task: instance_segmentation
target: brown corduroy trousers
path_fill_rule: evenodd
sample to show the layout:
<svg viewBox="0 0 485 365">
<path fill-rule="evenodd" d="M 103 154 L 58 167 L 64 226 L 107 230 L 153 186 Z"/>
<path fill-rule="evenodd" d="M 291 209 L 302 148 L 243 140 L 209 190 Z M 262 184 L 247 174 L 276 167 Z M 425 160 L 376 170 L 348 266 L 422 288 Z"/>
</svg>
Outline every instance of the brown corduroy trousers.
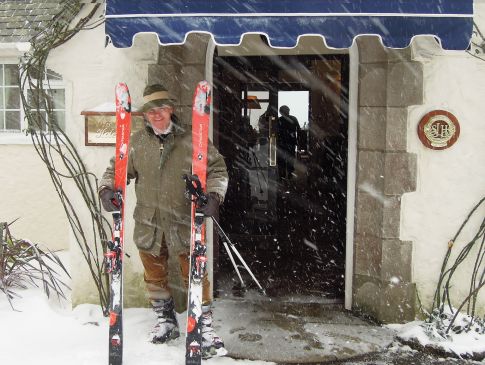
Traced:
<svg viewBox="0 0 485 365">
<path fill-rule="evenodd" d="M 161 300 L 170 298 L 171 296 L 170 288 L 168 282 L 169 275 L 181 275 L 186 289 L 188 288 L 189 276 L 189 268 L 190 264 L 189 259 L 190 252 L 185 252 L 178 255 L 178 260 L 180 264 L 180 270 L 176 273 L 169 273 L 168 266 L 168 260 L 169 254 L 164 235 L 162 238 L 162 243 L 159 255 L 149 254 L 139 250 L 139 254 L 144 267 L 144 279 L 148 294 L 149 300 Z M 210 289 L 210 284 L 207 272 L 206 272 L 203 279 L 203 304 L 209 304 L 212 300 Z"/>
</svg>

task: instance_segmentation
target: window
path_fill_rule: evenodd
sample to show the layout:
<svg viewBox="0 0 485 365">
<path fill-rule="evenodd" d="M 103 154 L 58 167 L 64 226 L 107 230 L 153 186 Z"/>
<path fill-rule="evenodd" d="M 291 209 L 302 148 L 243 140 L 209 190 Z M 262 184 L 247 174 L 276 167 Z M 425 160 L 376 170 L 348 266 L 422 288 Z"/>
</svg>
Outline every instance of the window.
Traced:
<svg viewBox="0 0 485 365">
<path fill-rule="evenodd" d="M 62 81 L 62 77 L 58 74 L 51 70 L 47 69 L 47 71 L 43 73 L 44 78 L 42 81 L 43 88 L 47 91 L 47 99 L 43 98 L 33 90 L 26 90 L 27 102 L 31 108 L 31 112 L 38 112 L 42 114 L 43 120 L 47 121 L 49 126 L 52 118 L 52 122 L 56 122 L 60 129 L 65 130 L 65 90 Z M 46 110 L 48 109 L 52 110 L 52 114 L 48 115 Z"/>
<path fill-rule="evenodd" d="M 260 91 L 248 90 L 246 98 L 241 113 L 242 116 L 244 116 L 245 111 L 250 120 L 250 124 L 254 129 L 259 130 L 259 118 L 267 111 L 269 104 L 269 91 Z M 243 90 L 242 95 L 244 101 L 245 96 Z"/>
<path fill-rule="evenodd" d="M 290 110 L 290 114 L 296 117 L 302 129 L 308 129 L 309 109 L 310 100 L 309 99 L 309 91 L 278 91 L 278 110 L 283 105 L 288 106 Z"/>
<path fill-rule="evenodd" d="M 17 64 L 0 64 L 0 132 L 21 132 L 27 128 L 27 121 L 22 107 L 21 92 L 23 92 L 32 111 L 39 111 L 45 119 L 49 122 L 49 118 L 52 118 L 63 131 L 65 127 L 65 91 L 61 76 L 53 71 L 49 70 L 43 73 L 43 77 L 42 84 L 48 95 L 47 99 L 43 99 L 36 95 L 34 90 L 20 90 L 19 82 L 20 66 Z M 46 111 L 47 107 L 47 103 L 52 111 L 52 115 L 48 116 Z"/>
<path fill-rule="evenodd" d="M 53 122 L 56 122 L 59 127 L 64 131 L 65 123 L 65 94 L 64 89 L 59 89 L 55 88 L 51 85 L 51 89 L 47 91 L 48 99 L 46 100 L 39 100 L 40 95 L 35 94 L 33 90 L 27 90 L 27 100 L 30 106 L 32 107 L 31 112 L 35 113 L 40 112 L 44 120 L 45 120 L 49 123 L 49 118 L 53 118 Z M 46 111 L 47 107 L 46 103 L 51 103 L 50 107 L 53 113 L 49 116 Z"/>
<path fill-rule="evenodd" d="M 19 66 L 15 64 L 0 64 L 0 131 L 21 131 L 21 100 L 19 82 Z"/>
</svg>

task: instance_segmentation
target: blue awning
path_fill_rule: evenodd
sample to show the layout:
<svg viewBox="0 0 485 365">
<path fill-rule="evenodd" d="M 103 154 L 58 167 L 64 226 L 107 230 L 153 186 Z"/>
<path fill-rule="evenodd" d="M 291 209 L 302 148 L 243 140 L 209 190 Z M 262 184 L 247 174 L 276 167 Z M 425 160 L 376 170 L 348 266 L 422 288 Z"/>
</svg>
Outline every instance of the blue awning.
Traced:
<svg viewBox="0 0 485 365">
<path fill-rule="evenodd" d="M 420 35 L 432 35 L 438 39 L 444 49 L 463 50 L 468 48 L 472 32 L 473 20 L 473 0 L 139 0 L 135 1 L 119 0 L 106 0 L 106 32 L 115 47 L 131 47 L 135 34 L 142 33 L 156 33 L 162 45 L 183 44 L 188 33 L 199 32 L 211 34 L 218 45 L 238 45 L 243 35 L 249 33 L 257 33 L 266 35 L 271 46 L 275 47 L 290 48 L 296 46 L 299 37 L 305 35 L 318 35 L 323 37 L 327 45 L 332 48 L 349 48 L 358 35 L 378 35 L 385 46 L 393 48 L 406 48 L 414 37 Z"/>
</svg>

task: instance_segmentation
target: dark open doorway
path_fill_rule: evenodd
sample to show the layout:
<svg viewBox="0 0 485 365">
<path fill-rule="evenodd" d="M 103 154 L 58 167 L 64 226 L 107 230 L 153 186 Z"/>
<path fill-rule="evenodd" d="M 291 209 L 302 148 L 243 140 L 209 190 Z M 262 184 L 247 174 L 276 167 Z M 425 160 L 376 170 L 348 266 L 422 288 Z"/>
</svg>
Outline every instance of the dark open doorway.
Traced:
<svg viewBox="0 0 485 365">
<path fill-rule="evenodd" d="M 344 289 L 346 208 L 348 56 L 307 56 L 238 57 L 214 57 L 214 97 L 215 107 L 214 122 L 221 152 L 225 158 L 230 176 L 229 188 L 221 212 L 221 225 L 234 242 L 270 295 L 278 297 L 297 294 L 343 299 Z M 215 270 L 216 288 L 222 288 L 216 282 L 234 270 L 221 244 Z M 297 120 L 289 124 L 281 120 L 280 108 L 284 104 Z M 293 135 L 298 140 L 285 145 L 282 141 L 290 139 L 287 129 L 296 130 Z"/>
</svg>

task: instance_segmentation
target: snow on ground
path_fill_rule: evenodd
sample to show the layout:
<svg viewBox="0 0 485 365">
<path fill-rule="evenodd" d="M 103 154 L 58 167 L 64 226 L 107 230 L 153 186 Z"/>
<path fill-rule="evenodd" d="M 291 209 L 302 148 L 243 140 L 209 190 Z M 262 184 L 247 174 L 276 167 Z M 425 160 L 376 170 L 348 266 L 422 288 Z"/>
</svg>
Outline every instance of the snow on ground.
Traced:
<svg viewBox="0 0 485 365">
<path fill-rule="evenodd" d="M 16 290 L 22 297 L 13 300 L 15 311 L 11 307 L 3 293 L 0 293 L 0 364 L 20 365 L 33 363 L 37 364 L 62 365 L 66 364 L 81 365 L 104 365 L 108 363 L 108 319 L 103 317 L 99 305 L 84 304 L 72 309 L 69 301 L 60 301 L 55 297 L 47 299 L 41 289 L 31 288 L 26 290 Z M 406 352 L 400 353 L 405 346 L 399 346 L 398 351 L 384 350 L 383 346 L 391 341 L 385 329 L 358 323 L 352 321 L 337 311 L 328 318 L 308 318 L 286 314 L 285 324 L 291 317 L 301 328 L 300 334 L 310 335 L 323 351 L 345 352 L 352 348 L 355 355 L 367 352 L 369 346 L 377 346 L 373 351 L 380 351 L 384 354 L 381 360 L 384 365 L 389 358 L 410 356 Z M 185 345 L 184 336 L 171 343 L 162 345 L 154 345 L 147 340 L 148 334 L 155 323 L 156 317 L 150 308 L 130 308 L 124 310 L 124 330 L 125 336 L 124 365 L 155 364 L 175 365 L 184 364 Z M 471 353 L 485 353 L 485 333 L 469 332 L 455 333 L 451 332 L 448 338 L 430 336 L 430 331 L 423 327 L 423 322 L 413 322 L 403 325 L 387 325 L 387 331 L 396 331 L 401 339 L 415 340 L 424 347 L 430 344 L 466 358 Z M 228 300 L 218 304 L 218 314 L 223 318 L 232 318 L 230 325 L 224 327 L 227 333 L 221 332 L 226 339 L 239 335 L 242 329 L 249 334 L 256 334 L 265 330 L 264 343 L 264 351 L 281 351 L 281 332 L 273 340 L 261 323 L 269 324 L 272 330 L 279 328 L 274 317 L 263 321 L 260 317 L 254 318 L 260 326 L 252 328 L 246 319 L 252 316 L 248 313 L 245 317 L 244 329 L 233 314 L 234 303 Z M 273 363 L 261 361 L 239 360 L 226 357 L 207 360 L 203 364 L 224 365 L 260 365 Z M 283 343 L 294 345 L 298 342 L 293 329 L 284 331 Z M 270 307 L 264 311 L 256 311 L 262 316 L 272 314 L 277 315 Z M 185 329 L 185 313 L 178 316 L 181 329 Z M 247 303 L 238 309 L 254 310 Z M 361 363 L 377 364 L 376 359 L 371 357 L 368 362 Z M 466 318 L 461 318 L 457 323 L 466 323 Z M 355 344 L 351 346 L 350 336 L 355 339 Z M 250 342 L 249 350 L 255 347 L 254 343 Z M 243 353 L 249 357 L 247 348 Z M 263 358 L 258 353 L 254 358 Z M 237 339 L 232 338 L 233 343 L 237 343 Z M 253 305 L 258 305 L 257 300 Z"/>
<path fill-rule="evenodd" d="M 16 311 L 12 310 L 5 296 L 0 295 L 0 341 L 2 350 L 0 352 L 0 364 L 20 365 L 25 364 L 36 364 L 63 365 L 67 364 L 80 365 L 108 364 L 108 319 L 103 317 L 99 305 L 82 304 L 71 311 L 69 302 L 60 303 L 56 298 L 47 299 L 40 289 L 34 288 L 27 290 L 18 291 L 22 298 L 13 300 Z M 125 344 L 123 365 L 156 364 L 175 365 L 184 364 L 185 344 L 183 336 L 170 344 L 156 345 L 150 343 L 147 339 L 148 334 L 155 322 L 155 316 L 149 308 L 132 308 L 124 310 Z M 245 364 L 258 365 L 271 363 L 259 361 L 235 360 L 227 357 L 210 359 L 203 363 L 210 365 L 236 365 Z M 180 314 L 179 321 L 184 329 L 185 316 Z"/>
<path fill-rule="evenodd" d="M 468 332 L 457 333 L 450 331 L 445 336 L 438 334 L 445 331 L 437 330 L 437 323 L 427 323 L 420 321 L 416 321 L 401 325 L 389 325 L 388 327 L 398 331 L 397 338 L 404 343 L 414 343 L 423 348 L 434 349 L 442 353 L 454 354 L 458 358 L 466 359 L 475 357 L 481 359 L 485 354 L 485 334 L 479 326 L 474 327 Z M 460 324 L 465 328 L 464 321 L 465 315 L 460 313 L 455 323 Z"/>
</svg>

